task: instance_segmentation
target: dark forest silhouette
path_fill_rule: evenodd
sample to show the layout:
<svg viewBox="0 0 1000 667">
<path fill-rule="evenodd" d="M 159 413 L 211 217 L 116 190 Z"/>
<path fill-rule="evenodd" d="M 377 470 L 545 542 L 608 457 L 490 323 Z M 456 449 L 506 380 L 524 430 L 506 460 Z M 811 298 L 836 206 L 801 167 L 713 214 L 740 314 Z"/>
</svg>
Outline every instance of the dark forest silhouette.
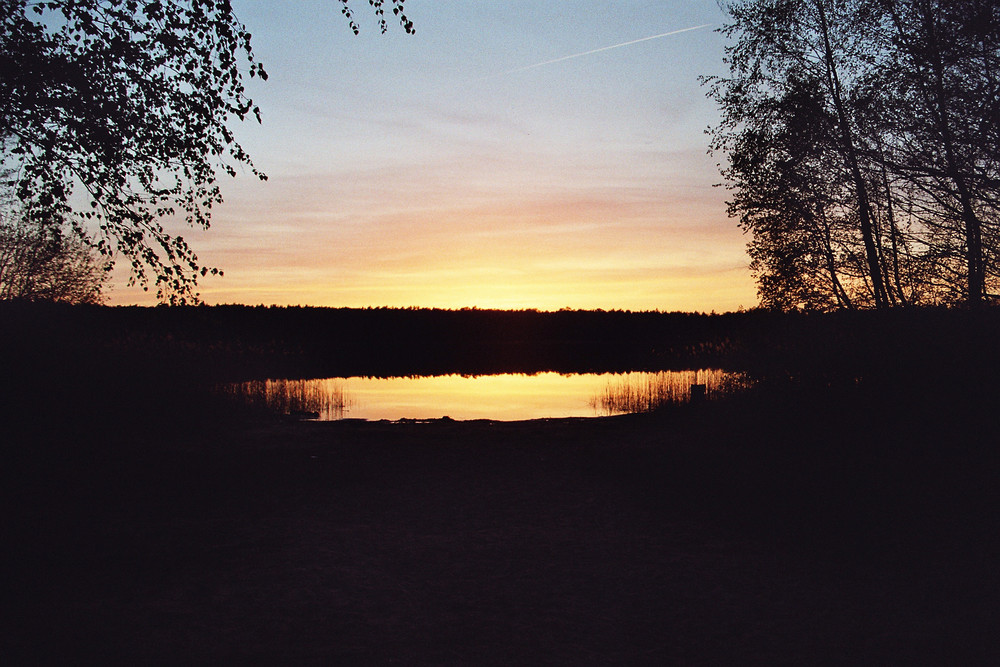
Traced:
<svg viewBox="0 0 1000 667">
<path fill-rule="evenodd" d="M 950 396 L 980 403 L 990 400 L 1000 357 L 994 342 L 1000 329 L 1000 314 L 992 309 L 976 312 L 944 308 L 917 308 L 886 312 L 782 313 L 763 310 L 718 314 L 606 311 L 525 311 L 218 306 L 164 307 L 111 307 L 22 302 L 1 302 L 2 340 L 10 381 L 4 403 L 14 417 L 32 414 L 33 407 L 56 403 L 66 419 L 91 419 L 107 391 L 129 408 L 119 410 L 122 419 L 164 419 L 161 407 L 167 403 L 196 414 L 206 390 L 215 383 L 274 378 L 561 372 L 618 372 L 636 370 L 678 370 L 709 367 L 746 372 L 762 381 L 760 391 L 841 390 L 874 392 L 872 399 L 891 403 L 924 391 L 930 398 Z M 151 390 L 159 399 L 143 398 Z"/>
</svg>

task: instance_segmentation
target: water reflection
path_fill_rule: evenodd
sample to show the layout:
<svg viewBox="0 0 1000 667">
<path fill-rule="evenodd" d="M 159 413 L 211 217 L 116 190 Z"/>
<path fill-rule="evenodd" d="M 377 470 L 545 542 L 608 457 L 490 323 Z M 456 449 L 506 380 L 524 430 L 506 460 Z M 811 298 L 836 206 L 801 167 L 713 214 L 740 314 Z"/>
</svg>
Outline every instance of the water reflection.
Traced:
<svg viewBox="0 0 1000 667">
<path fill-rule="evenodd" d="M 263 409 L 281 414 L 329 420 L 343 419 L 354 403 L 345 393 L 342 384 L 329 380 L 309 380 L 267 379 L 225 385 L 219 389 L 220 393 L 231 397 L 250 407 Z"/>
<path fill-rule="evenodd" d="M 705 385 L 706 398 L 711 399 L 745 389 L 751 382 L 745 375 L 714 369 L 688 371 L 636 372 L 617 374 L 565 374 L 553 373 L 468 376 L 455 375 L 387 378 L 356 377 L 303 380 L 265 380 L 228 385 L 221 391 L 247 404 L 283 414 L 323 420 L 354 418 L 370 420 L 433 419 L 447 416 L 456 419 L 521 420 L 525 419 L 602 416 L 655 410 L 665 405 L 689 402 L 692 384 Z"/>
<path fill-rule="evenodd" d="M 649 412 L 671 405 L 687 403 L 697 398 L 709 400 L 737 393 L 751 387 L 752 381 L 746 374 L 723 371 L 719 369 L 702 369 L 698 370 L 647 373 L 628 373 L 619 375 L 608 381 L 603 391 L 593 399 L 592 405 L 606 415 Z"/>
</svg>

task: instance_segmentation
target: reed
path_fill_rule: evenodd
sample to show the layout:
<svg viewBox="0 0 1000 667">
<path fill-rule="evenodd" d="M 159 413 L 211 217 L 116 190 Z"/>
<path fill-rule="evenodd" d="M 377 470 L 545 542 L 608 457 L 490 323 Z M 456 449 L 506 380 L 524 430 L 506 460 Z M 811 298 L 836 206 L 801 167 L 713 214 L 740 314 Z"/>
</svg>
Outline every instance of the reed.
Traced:
<svg viewBox="0 0 1000 667">
<path fill-rule="evenodd" d="M 328 382 L 318 382 L 314 380 L 292 379 L 267 379 L 225 384 L 217 386 L 217 393 L 249 408 L 287 415 L 308 415 L 315 414 L 324 419 L 341 419 L 346 411 L 352 406 L 353 402 L 340 385 Z"/>
<path fill-rule="evenodd" d="M 618 414 L 651 412 L 667 406 L 684 404 L 691 402 L 691 385 L 705 385 L 705 398 L 711 400 L 735 394 L 746 390 L 755 383 L 747 374 L 716 369 L 700 369 L 683 371 L 666 371 L 655 373 L 628 373 L 606 385 L 603 391 L 590 401 L 593 407 L 609 415 Z"/>
</svg>

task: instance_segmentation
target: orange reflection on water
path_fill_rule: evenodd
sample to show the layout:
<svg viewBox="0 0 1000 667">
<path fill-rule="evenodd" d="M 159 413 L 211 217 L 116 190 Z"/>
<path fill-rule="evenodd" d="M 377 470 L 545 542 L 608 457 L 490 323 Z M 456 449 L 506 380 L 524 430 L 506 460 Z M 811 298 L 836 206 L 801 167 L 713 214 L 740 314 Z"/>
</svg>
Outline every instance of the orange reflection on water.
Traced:
<svg viewBox="0 0 1000 667">
<path fill-rule="evenodd" d="M 351 405 L 344 410 L 343 417 L 367 419 L 427 419 L 447 416 L 457 420 L 480 419 L 511 420 L 588 416 L 598 414 L 588 401 L 601 382 L 598 375 L 565 375 L 550 372 L 532 375 L 514 374 L 475 376 L 448 375 L 405 378 L 352 378 L 319 380 L 331 390 L 343 387 L 344 395 L 350 397 Z M 328 418 L 339 418 L 331 414 Z"/>
<path fill-rule="evenodd" d="M 455 375 L 387 378 L 356 377 L 307 380 L 273 380 L 244 383 L 232 389 L 235 393 L 242 393 L 253 402 L 283 413 L 305 413 L 323 420 L 353 418 L 369 420 L 432 419 L 444 417 L 460 420 L 480 419 L 509 420 L 598 416 L 652 410 L 665 404 L 688 401 L 691 383 L 707 384 L 709 398 L 745 388 L 749 382 L 740 374 L 710 369 L 694 371 L 637 372 L 616 374 L 562 374 L 551 372 L 532 374 L 507 374 L 476 376 Z"/>
</svg>

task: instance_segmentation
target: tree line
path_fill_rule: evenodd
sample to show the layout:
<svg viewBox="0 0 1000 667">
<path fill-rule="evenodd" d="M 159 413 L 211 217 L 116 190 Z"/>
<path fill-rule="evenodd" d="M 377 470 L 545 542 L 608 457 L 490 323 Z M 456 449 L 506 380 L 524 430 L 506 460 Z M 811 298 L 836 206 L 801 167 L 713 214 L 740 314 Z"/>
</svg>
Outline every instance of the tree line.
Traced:
<svg viewBox="0 0 1000 667">
<path fill-rule="evenodd" d="M 731 40 L 725 51 L 729 75 L 705 77 L 709 96 L 719 104 L 722 119 L 711 130 L 711 150 L 726 157 L 721 170 L 731 194 L 727 209 L 749 236 L 748 249 L 762 307 L 785 309 L 887 308 L 927 304 L 966 304 L 975 307 L 996 299 L 1000 274 L 1000 6 L 990 0 L 744 0 L 725 5 L 731 21 L 720 31 Z"/>
</svg>

